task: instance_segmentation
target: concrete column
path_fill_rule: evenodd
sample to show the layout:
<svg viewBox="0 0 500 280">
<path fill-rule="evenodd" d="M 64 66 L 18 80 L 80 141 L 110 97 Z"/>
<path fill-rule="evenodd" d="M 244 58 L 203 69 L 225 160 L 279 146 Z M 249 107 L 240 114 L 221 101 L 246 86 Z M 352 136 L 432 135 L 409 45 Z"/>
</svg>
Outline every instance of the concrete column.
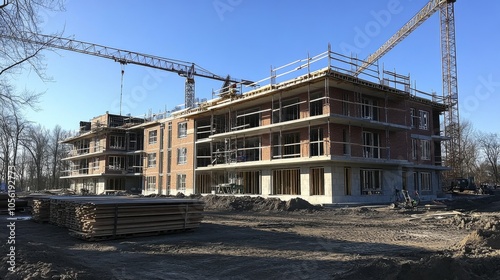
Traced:
<svg viewBox="0 0 500 280">
<path fill-rule="evenodd" d="M 325 192 L 325 196 L 330 197 L 334 196 L 333 195 L 333 185 L 332 178 L 333 176 L 332 171 L 332 167 L 328 165 L 324 166 L 324 176 Z"/>
<path fill-rule="evenodd" d="M 272 185 L 271 184 L 271 170 L 269 169 L 265 169 L 261 170 L 261 187 L 262 195 L 266 197 L 267 196 L 270 194 L 271 194 Z"/>
<path fill-rule="evenodd" d="M 309 175 L 310 177 L 310 167 L 301 167 L 300 169 L 301 191 L 301 195 L 304 196 L 310 196 Z"/>
<path fill-rule="evenodd" d="M 344 177 L 344 167 L 342 166 L 337 166 L 335 165 L 331 167 L 332 183 L 332 192 L 333 196 L 339 197 L 340 196 L 344 196 L 345 192 Z"/>
<path fill-rule="evenodd" d="M 394 188 L 401 190 L 403 185 L 402 178 L 402 167 L 397 167 L 393 169 L 391 169 L 383 170 L 382 187 L 382 192 L 388 194 L 392 194 Z"/>
<path fill-rule="evenodd" d="M 415 186 L 414 178 L 415 170 L 413 168 L 409 168 L 407 171 L 407 183 L 408 191 L 412 192 L 415 191 L 417 186 Z"/>
</svg>

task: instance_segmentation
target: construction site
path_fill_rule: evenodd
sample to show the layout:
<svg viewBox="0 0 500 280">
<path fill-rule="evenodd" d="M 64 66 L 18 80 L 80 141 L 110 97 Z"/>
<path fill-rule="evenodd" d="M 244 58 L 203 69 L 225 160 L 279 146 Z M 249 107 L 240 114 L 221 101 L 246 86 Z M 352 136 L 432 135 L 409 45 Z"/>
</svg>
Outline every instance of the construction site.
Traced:
<svg viewBox="0 0 500 280">
<path fill-rule="evenodd" d="M 500 279 L 500 193 L 495 189 L 458 189 L 452 183 L 463 176 L 456 166 L 462 156 L 460 148 L 454 14 L 454 0 L 432 0 L 378 50 L 365 59 L 336 53 L 329 45 L 326 51 L 271 69 L 269 77 L 253 81 L 214 74 L 196 65 L 54 36 L 33 34 L 31 43 L 113 60 L 122 64 L 134 64 L 176 73 L 185 78 L 185 107 L 140 117 L 107 112 L 79 122 L 77 133 L 61 141 L 71 149 L 65 160 L 69 167 L 62 178 L 69 182 L 70 189 L 17 193 L 17 212 L 2 220 L 2 227 L 9 227 L 15 221 L 16 242 L 15 263 L 10 255 L 3 257 L 1 268 L 7 271 L 5 279 L 489 279 Z M 443 91 L 439 94 L 418 89 L 408 76 L 385 69 L 377 61 L 434 13 L 440 13 Z M 201 77 L 224 82 L 220 89 L 212 91 L 212 99 L 195 99 L 194 77 Z M 0 237 L 7 241 L 10 232 L 1 231 Z M 9 244 L 1 244 L 2 251 L 9 252 Z"/>
</svg>

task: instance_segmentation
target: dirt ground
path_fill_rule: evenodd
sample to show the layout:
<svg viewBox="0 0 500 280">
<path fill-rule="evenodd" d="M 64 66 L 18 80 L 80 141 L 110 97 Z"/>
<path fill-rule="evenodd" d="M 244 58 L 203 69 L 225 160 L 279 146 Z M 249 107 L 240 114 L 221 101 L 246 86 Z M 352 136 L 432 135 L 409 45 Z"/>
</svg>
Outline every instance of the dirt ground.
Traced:
<svg viewBox="0 0 500 280">
<path fill-rule="evenodd" d="M 324 209 L 313 207 L 301 200 L 285 202 L 270 199 L 209 196 L 202 198 L 206 203 L 205 216 L 200 228 L 190 232 L 94 242 L 83 241 L 70 236 L 67 229 L 48 224 L 41 224 L 28 220 L 16 220 L 16 270 L 8 273 L 7 216 L 1 216 L 0 237 L 1 279 L 411 279 L 500 279 L 500 192 L 493 196 L 457 196 L 452 200 L 435 203 L 432 209 L 394 209 L 384 206 L 343 207 Z"/>
</svg>

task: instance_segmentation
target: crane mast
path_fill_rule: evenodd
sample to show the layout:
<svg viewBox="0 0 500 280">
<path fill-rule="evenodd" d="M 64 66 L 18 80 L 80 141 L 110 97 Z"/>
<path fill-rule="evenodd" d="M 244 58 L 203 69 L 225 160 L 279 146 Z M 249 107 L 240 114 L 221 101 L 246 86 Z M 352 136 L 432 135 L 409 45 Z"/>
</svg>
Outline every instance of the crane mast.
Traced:
<svg viewBox="0 0 500 280">
<path fill-rule="evenodd" d="M 227 77 L 214 74 L 207 70 L 199 66 L 194 63 L 171 59 L 135 52 L 105 46 L 97 44 L 80 41 L 72 39 L 40 34 L 29 33 L 28 36 L 19 36 L 4 34 L 0 34 L 0 37 L 36 44 L 51 48 L 55 48 L 65 50 L 111 59 L 122 64 L 132 64 L 144 66 L 167 71 L 174 72 L 181 76 L 186 78 L 185 87 L 185 107 L 190 108 L 194 107 L 195 93 L 195 82 L 194 77 L 197 76 L 222 81 L 228 80 Z M 229 78 L 229 82 L 248 85 L 252 83 L 251 81 Z"/>
<path fill-rule="evenodd" d="M 354 74 L 356 76 L 366 69 L 393 48 L 432 15 L 439 10 L 440 11 L 441 39 L 442 72 L 443 84 L 443 96 L 445 104 L 448 107 L 444 113 L 444 134 L 451 139 L 445 143 L 446 164 L 451 168 L 451 177 L 463 176 L 460 166 L 461 153 L 458 99 L 457 67 L 456 60 L 455 28 L 454 9 L 454 4 L 457 0 L 430 0 L 422 9 L 377 50 L 365 59 L 363 63 L 356 70 Z"/>
<path fill-rule="evenodd" d="M 451 138 L 445 144 L 446 163 L 452 168 L 451 173 L 451 178 L 462 177 L 464 176 L 461 163 L 461 138 L 459 118 L 458 97 L 457 67 L 456 60 L 455 20 L 454 17 L 454 4 L 454 0 L 440 6 L 441 38 L 442 69 L 443 87 L 443 95 L 447 109 L 444 113 L 444 129 L 445 135 Z"/>
</svg>

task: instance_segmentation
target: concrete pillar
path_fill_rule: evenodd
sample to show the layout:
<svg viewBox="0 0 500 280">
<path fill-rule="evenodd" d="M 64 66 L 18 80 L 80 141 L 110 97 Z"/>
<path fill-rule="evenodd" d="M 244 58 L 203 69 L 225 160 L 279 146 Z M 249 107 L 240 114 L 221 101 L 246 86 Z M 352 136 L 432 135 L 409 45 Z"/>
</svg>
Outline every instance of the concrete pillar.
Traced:
<svg viewBox="0 0 500 280">
<path fill-rule="evenodd" d="M 345 192 L 344 177 L 344 167 L 342 166 L 335 166 L 335 165 L 331 167 L 332 181 L 332 192 L 333 196 L 339 197 L 340 196 L 344 196 Z"/>
<path fill-rule="evenodd" d="M 300 181 L 301 195 L 304 196 L 310 196 L 309 178 L 310 174 L 310 167 L 301 167 L 300 170 L 300 177 L 301 183 Z"/>
<path fill-rule="evenodd" d="M 393 169 L 391 169 L 383 170 L 382 187 L 382 192 L 386 194 L 392 194 L 394 188 L 401 190 L 403 185 L 402 176 L 402 167 L 397 167 Z"/>
<path fill-rule="evenodd" d="M 325 196 L 330 197 L 334 196 L 333 195 L 333 188 L 332 175 L 333 177 L 332 171 L 332 167 L 328 165 L 325 165 L 324 168 L 324 176 L 325 192 Z"/>
<path fill-rule="evenodd" d="M 269 169 L 264 169 L 262 170 L 261 171 L 261 188 L 262 194 L 263 196 L 267 196 L 272 193 L 271 192 L 272 187 L 271 182 L 271 170 Z"/>
<path fill-rule="evenodd" d="M 358 167 L 352 167 L 351 170 L 352 174 L 351 172 L 352 179 L 351 177 L 351 188 L 352 196 L 360 196 L 361 194 L 360 181 L 361 183 L 360 172 L 360 168 Z"/>
</svg>

